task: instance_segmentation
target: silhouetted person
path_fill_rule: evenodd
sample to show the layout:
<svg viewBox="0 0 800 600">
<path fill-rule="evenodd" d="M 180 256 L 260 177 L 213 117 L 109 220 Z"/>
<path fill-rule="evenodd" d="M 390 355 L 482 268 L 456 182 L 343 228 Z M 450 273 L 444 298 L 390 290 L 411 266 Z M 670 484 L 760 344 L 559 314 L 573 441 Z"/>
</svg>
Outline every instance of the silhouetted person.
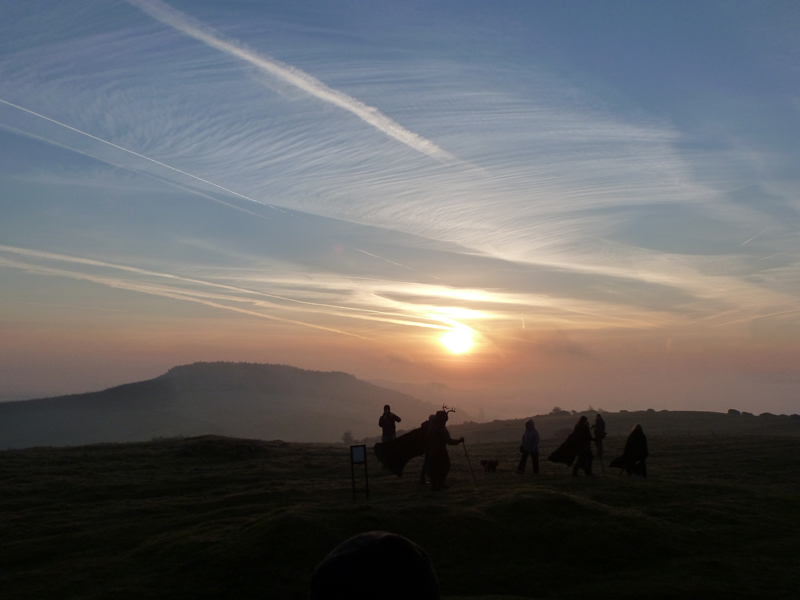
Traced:
<svg viewBox="0 0 800 600">
<path fill-rule="evenodd" d="M 429 454 L 426 450 L 424 457 L 423 465 L 420 474 L 420 485 L 425 485 L 429 482 L 427 480 L 427 476 L 429 465 Z M 427 435 L 428 429 L 432 424 L 436 415 L 430 415 L 428 421 L 422 423 L 420 427 L 424 432 L 427 448 Z"/>
<path fill-rule="evenodd" d="M 569 466 L 573 466 L 573 475 L 576 477 L 579 469 L 584 469 L 587 475 L 593 475 L 591 470 L 593 457 L 591 450 L 591 442 L 595 440 L 592 436 L 587 417 L 581 416 L 573 431 L 567 438 L 554 452 L 549 455 L 548 460 L 557 463 L 563 463 Z"/>
<path fill-rule="evenodd" d="M 431 490 L 440 490 L 446 488 L 445 481 L 451 465 L 446 445 L 458 445 L 464 441 L 464 437 L 454 440 L 450 435 L 446 427 L 448 416 L 446 411 L 437 411 L 432 422 L 428 428 L 426 440 L 426 458 L 428 462 L 428 475 L 431 480 Z"/>
<path fill-rule="evenodd" d="M 602 415 L 598 413 L 595 418 L 595 422 L 591 427 L 594 432 L 595 445 L 596 445 L 598 457 L 603 458 L 603 440 L 606 436 L 606 425 Z"/>
<path fill-rule="evenodd" d="M 344 542 L 335 549 L 318 565 L 310 580 L 310 600 L 440 600 L 437 578 L 427 555 L 423 549 L 404 537 L 390 533 L 374 531 L 355 536 Z"/>
<path fill-rule="evenodd" d="M 401 418 L 391 412 L 390 405 L 385 405 L 383 413 L 379 419 L 379 425 L 382 429 L 382 443 L 396 438 L 396 423 L 401 422 Z"/>
<path fill-rule="evenodd" d="M 592 470 L 593 455 L 591 448 L 591 442 L 595 440 L 592 436 L 587 417 L 581 416 L 573 431 L 574 440 L 576 445 L 576 449 L 577 459 L 573 468 L 573 476 L 578 476 L 578 469 L 583 469 L 588 477 L 593 475 Z"/>
<path fill-rule="evenodd" d="M 538 432 L 535 428 L 533 419 L 529 419 L 525 425 L 526 429 L 523 435 L 520 450 L 522 454 L 519 464 L 516 471 L 519 474 L 524 474 L 528 456 L 531 457 L 533 472 L 535 474 L 539 474 L 539 443 L 540 437 Z"/>
<path fill-rule="evenodd" d="M 646 460 L 649 455 L 647 440 L 643 431 L 641 425 L 637 424 L 630 433 L 626 442 L 624 451 L 622 456 L 615 459 L 611 462 L 610 467 L 625 469 L 629 476 L 633 474 L 640 474 L 647 479 Z"/>
</svg>

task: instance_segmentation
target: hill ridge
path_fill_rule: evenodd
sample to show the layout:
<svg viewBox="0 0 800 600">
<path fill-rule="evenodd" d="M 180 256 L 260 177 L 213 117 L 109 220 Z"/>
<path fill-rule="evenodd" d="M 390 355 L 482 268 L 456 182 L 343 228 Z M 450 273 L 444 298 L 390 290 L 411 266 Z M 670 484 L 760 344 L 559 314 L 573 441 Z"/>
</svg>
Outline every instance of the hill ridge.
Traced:
<svg viewBox="0 0 800 600">
<path fill-rule="evenodd" d="M 115 386 L 101 391 L 3 403 L 0 407 L 0 448 L 46 445 L 69 445 L 116 441 L 145 441 L 154 437 L 203 435 L 210 434 L 271 439 L 279 437 L 288 441 L 339 441 L 345 431 L 358 438 L 379 433 L 377 422 L 384 404 L 390 404 L 406 423 L 417 425 L 437 407 L 407 394 L 377 386 L 342 371 L 314 371 L 288 365 L 216 361 L 179 365 L 152 379 Z"/>
</svg>

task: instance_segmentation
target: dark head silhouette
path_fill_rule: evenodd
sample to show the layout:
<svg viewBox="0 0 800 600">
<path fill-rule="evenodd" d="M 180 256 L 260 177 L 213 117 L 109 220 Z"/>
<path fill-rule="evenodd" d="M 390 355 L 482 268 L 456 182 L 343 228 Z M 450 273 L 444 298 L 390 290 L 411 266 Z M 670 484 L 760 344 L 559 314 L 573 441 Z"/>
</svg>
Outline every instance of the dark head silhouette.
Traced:
<svg viewBox="0 0 800 600">
<path fill-rule="evenodd" d="M 437 411 L 435 415 L 434 416 L 434 423 L 440 424 L 444 424 L 445 423 L 449 420 L 448 413 L 445 411 Z"/>
<path fill-rule="evenodd" d="M 374 531 L 358 535 L 344 542 L 331 552 L 319 565 L 312 576 L 310 584 L 310 599 L 315 600 L 436 600 L 440 599 L 438 582 L 427 554 L 418 546 L 406 538 L 392 533 Z"/>
<path fill-rule="evenodd" d="M 390 411 L 391 409 L 390 410 L 390 405 L 386 404 L 388 405 L 384 405 L 384 411 Z"/>
</svg>

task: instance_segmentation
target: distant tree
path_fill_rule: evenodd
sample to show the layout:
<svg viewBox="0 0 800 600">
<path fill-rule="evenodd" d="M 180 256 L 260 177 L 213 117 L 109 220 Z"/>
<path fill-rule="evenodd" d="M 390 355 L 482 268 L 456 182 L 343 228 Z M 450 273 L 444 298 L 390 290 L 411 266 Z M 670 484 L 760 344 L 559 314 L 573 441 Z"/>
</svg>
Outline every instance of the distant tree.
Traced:
<svg viewBox="0 0 800 600">
<path fill-rule="evenodd" d="M 569 411 L 565 410 L 558 406 L 554 406 L 552 410 L 550 411 L 549 415 L 555 416 L 559 416 L 570 415 Z"/>
<path fill-rule="evenodd" d="M 800 420 L 800 414 L 792 414 L 788 417 L 791 419 Z"/>
<path fill-rule="evenodd" d="M 342 440 L 344 444 L 349 446 L 354 444 L 355 441 L 350 431 L 345 431 L 342 436 Z"/>
<path fill-rule="evenodd" d="M 759 417 L 771 417 L 775 415 L 773 414 L 768 412 L 764 412 L 764 413 L 759 414 Z"/>
<path fill-rule="evenodd" d="M 735 409 L 731 408 L 732 409 L 728 409 L 727 414 L 732 415 L 741 415 L 741 412 Z"/>
<path fill-rule="evenodd" d="M 650 413 L 654 413 L 656 412 L 655 409 L 652 408 L 648 408 L 646 412 Z"/>
<path fill-rule="evenodd" d="M 754 416 L 753 413 L 747 412 L 748 411 L 743 411 L 742 414 L 742 416 L 746 416 L 750 417 Z"/>
</svg>

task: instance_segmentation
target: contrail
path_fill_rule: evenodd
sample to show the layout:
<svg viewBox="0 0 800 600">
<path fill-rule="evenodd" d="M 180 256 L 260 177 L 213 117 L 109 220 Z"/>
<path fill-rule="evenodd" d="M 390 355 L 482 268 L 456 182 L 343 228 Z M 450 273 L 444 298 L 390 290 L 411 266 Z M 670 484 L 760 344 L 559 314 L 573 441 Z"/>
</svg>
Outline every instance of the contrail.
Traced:
<svg viewBox="0 0 800 600">
<path fill-rule="evenodd" d="M 748 239 L 744 242 L 739 245 L 743 246 L 747 244 L 771 229 L 771 227 L 768 227 L 768 228 L 762 231 Z"/>
<path fill-rule="evenodd" d="M 403 268 L 409 270 L 413 272 L 420 273 L 427 276 L 441 281 L 441 279 L 435 276 L 428 274 L 422 273 L 412 268 L 397 262 L 390 260 L 386 258 L 366 251 L 358 248 L 353 249 L 371 257 L 373 257 Z"/>
<path fill-rule="evenodd" d="M 241 59 L 323 101 L 342 108 L 380 131 L 419 152 L 444 162 L 458 161 L 455 156 L 442 149 L 428 139 L 408 130 L 376 109 L 338 90 L 331 88 L 319 80 L 298 68 L 281 63 L 273 58 L 258 54 L 239 43 L 224 40 L 208 27 L 198 23 L 187 15 L 158 0 L 126 0 L 130 4 L 135 6 L 155 19 L 216 49 Z"/>
<path fill-rule="evenodd" d="M 282 212 L 286 212 L 274 206 L 259 201 L 187 172 L 174 167 L 103 139 L 66 124 L 46 116 L 0 98 L 0 103 L 7 105 L 65 128 L 137 157 L 186 176 L 229 193 L 233 195 L 244 199 Z"/>
<path fill-rule="evenodd" d="M 253 212 L 220 199 L 153 174 L 142 171 L 102 158 L 72 147 L 29 132 L 25 131 L 0 123 L 0 128 L 21 135 L 46 143 L 109 165 L 153 180 L 175 188 L 207 199 L 244 213 L 263 219 L 269 219 L 264 215 Z M 252 201 L 276 210 L 280 210 L 275 207 L 252 200 Z"/>
<path fill-rule="evenodd" d="M 344 306 L 301 300 L 285 296 L 258 291 L 222 284 L 155 271 L 89 259 L 4 245 L 0 245 L 0 252 L 6 252 L 30 257 L 119 270 L 147 276 L 159 277 L 177 281 L 205 286 L 274 299 L 313 307 L 378 315 L 408 318 L 403 314 L 394 312 L 363 308 Z M 435 321 L 440 319 L 418 317 L 421 319 Z M 287 306 L 280 306 L 282 308 L 292 310 Z"/>
<path fill-rule="evenodd" d="M 0 266 L 21 269 L 34 273 L 59 276 L 101 284 L 117 289 L 121 289 L 180 300 L 193 302 L 216 308 L 232 311 L 269 320 L 292 324 L 343 335 L 369 340 L 369 338 L 353 333 L 337 329 L 285 318 L 227 305 L 181 291 L 163 288 L 158 286 L 142 284 L 120 280 L 100 277 L 34 265 L 0 257 Z"/>
</svg>

